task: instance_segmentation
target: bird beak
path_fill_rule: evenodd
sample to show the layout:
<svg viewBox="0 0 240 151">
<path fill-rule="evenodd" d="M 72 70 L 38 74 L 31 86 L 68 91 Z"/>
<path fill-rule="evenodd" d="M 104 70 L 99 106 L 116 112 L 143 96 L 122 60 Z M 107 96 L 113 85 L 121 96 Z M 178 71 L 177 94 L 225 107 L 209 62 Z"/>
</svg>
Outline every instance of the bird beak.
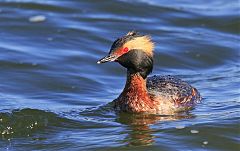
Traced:
<svg viewBox="0 0 240 151">
<path fill-rule="evenodd" d="M 97 60 L 97 64 L 99 64 L 107 62 L 111 62 L 115 61 L 118 57 L 118 56 L 110 54 L 106 56 L 98 61 Z"/>
</svg>

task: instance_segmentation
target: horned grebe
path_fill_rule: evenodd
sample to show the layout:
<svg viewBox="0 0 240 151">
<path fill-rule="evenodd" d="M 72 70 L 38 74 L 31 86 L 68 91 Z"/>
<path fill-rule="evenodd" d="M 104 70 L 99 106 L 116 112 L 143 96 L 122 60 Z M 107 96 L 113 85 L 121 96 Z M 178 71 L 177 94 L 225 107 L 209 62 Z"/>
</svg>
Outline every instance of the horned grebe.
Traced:
<svg viewBox="0 0 240 151">
<path fill-rule="evenodd" d="M 127 68 L 127 78 L 124 90 L 119 96 L 118 98 L 113 101 L 115 110 L 138 113 L 142 112 L 146 113 L 168 115 L 172 115 L 178 112 L 183 111 L 189 110 L 195 107 L 196 104 L 200 102 L 201 98 L 200 93 L 193 87 L 187 83 L 173 76 L 154 76 L 147 78 L 148 75 L 152 72 L 153 66 L 153 54 L 154 44 L 151 39 L 149 35 L 142 35 L 136 32 L 129 32 L 124 36 L 114 41 L 108 55 L 97 62 L 98 64 L 108 62 L 112 62 L 114 61 L 120 63 L 123 67 Z"/>
</svg>

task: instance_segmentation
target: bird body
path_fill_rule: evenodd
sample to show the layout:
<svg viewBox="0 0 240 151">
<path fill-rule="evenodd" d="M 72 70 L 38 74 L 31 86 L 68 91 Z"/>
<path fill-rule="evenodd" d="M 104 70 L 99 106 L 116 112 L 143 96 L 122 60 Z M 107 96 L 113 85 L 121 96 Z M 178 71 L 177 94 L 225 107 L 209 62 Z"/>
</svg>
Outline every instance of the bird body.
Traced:
<svg viewBox="0 0 240 151">
<path fill-rule="evenodd" d="M 152 72 L 153 66 L 153 53 L 154 45 L 150 37 L 151 36 L 141 35 L 135 32 L 129 32 L 128 34 L 118 39 L 114 42 L 108 55 L 102 59 L 100 59 L 97 63 L 111 62 L 113 61 L 117 62 L 127 69 L 127 78 L 125 86 L 122 92 L 117 99 L 116 98 L 113 102 L 115 110 L 136 113 L 148 113 L 153 114 L 172 115 L 178 112 L 188 110 L 194 108 L 196 104 L 200 102 L 201 98 L 200 93 L 193 87 L 187 83 L 175 77 L 171 76 L 154 76 L 147 78 L 148 75 Z"/>
</svg>

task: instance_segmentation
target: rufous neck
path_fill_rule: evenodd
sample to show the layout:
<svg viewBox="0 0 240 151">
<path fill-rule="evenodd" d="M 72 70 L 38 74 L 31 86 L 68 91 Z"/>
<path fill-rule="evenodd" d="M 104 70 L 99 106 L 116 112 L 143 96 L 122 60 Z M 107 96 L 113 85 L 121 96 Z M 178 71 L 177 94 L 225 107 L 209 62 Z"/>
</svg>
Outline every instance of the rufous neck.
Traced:
<svg viewBox="0 0 240 151">
<path fill-rule="evenodd" d="M 129 70 L 127 73 L 127 78 L 124 90 L 125 92 L 128 91 L 132 91 L 139 92 L 137 91 L 146 92 L 147 94 L 146 81 L 139 73 L 131 73 Z"/>
</svg>

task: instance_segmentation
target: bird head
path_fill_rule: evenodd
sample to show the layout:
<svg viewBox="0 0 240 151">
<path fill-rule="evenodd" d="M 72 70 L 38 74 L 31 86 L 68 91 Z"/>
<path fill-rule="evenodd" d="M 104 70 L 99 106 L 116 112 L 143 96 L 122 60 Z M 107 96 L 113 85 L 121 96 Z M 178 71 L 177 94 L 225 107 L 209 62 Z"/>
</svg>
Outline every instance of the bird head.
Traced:
<svg viewBox="0 0 240 151">
<path fill-rule="evenodd" d="M 146 78 L 148 74 L 152 71 L 153 65 L 153 54 L 154 44 L 152 41 L 150 36 L 146 35 L 142 35 L 137 32 L 133 31 L 132 32 L 128 32 L 127 34 L 120 38 L 114 41 L 109 52 L 107 56 L 104 57 L 97 62 L 99 64 L 107 62 L 117 62 L 119 63 L 130 71 L 130 73 L 140 73 L 140 75 L 144 78 Z"/>
</svg>

